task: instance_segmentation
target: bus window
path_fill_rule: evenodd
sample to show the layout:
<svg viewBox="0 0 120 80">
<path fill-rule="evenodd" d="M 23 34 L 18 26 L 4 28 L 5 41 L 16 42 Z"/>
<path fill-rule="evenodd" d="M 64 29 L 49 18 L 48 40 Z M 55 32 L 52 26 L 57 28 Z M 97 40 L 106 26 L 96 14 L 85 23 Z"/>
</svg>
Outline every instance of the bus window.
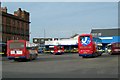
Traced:
<svg viewBox="0 0 120 80">
<path fill-rule="evenodd" d="M 115 48 L 119 48 L 120 46 L 120 44 L 118 43 L 114 43 L 113 46 Z"/>
<path fill-rule="evenodd" d="M 82 45 L 87 46 L 89 43 L 90 45 L 91 39 L 90 41 L 90 36 L 80 36 L 80 41 Z"/>
<path fill-rule="evenodd" d="M 28 50 L 36 50 L 38 48 L 34 47 L 27 47 Z"/>
<path fill-rule="evenodd" d="M 87 39 L 91 37 L 89 36 L 80 36 L 80 41 L 84 40 L 82 39 Z"/>
<path fill-rule="evenodd" d="M 106 47 L 108 48 L 106 49 L 111 49 L 111 45 L 110 45 Z"/>
<path fill-rule="evenodd" d="M 15 43 L 10 43 L 10 49 L 18 48 L 22 48 L 20 49 L 24 48 L 24 43 L 22 42 L 13 42 Z"/>
<path fill-rule="evenodd" d="M 102 46 L 98 46 L 97 49 L 100 50 L 102 49 Z"/>
<path fill-rule="evenodd" d="M 54 50 L 54 46 L 49 46 L 49 50 Z"/>
</svg>

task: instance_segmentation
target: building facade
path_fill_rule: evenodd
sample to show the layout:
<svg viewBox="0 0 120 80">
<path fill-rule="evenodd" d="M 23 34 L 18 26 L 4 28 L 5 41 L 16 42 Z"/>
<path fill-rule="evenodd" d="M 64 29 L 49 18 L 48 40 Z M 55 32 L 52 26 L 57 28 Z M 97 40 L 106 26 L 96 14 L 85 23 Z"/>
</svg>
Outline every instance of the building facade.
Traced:
<svg viewBox="0 0 120 80">
<path fill-rule="evenodd" d="M 45 52 L 48 51 L 49 53 L 49 46 L 60 45 L 60 46 L 64 46 L 65 53 L 66 52 L 78 52 L 78 48 L 77 50 L 78 46 L 78 35 L 80 34 L 76 34 L 74 35 L 73 35 L 69 38 L 33 38 L 33 43 L 35 43 L 40 44 L 41 48 L 43 45 L 45 48 Z"/>
<path fill-rule="evenodd" d="M 94 37 L 98 37 L 102 40 L 103 48 L 105 48 L 107 44 L 113 43 L 116 42 L 120 42 L 120 28 L 114 28 L 110 29 L 93 29 L 92 28 L 91 33 Z"/>
<path fill-rule="evenodd" d="M 29 12 L 24 11 L 26 10 L 21 10 L 21 8 L 20 8 L 16 11 L 14 11 L 14 14 L 11 14 L 7 12 L 7 7 L 2 7 L 0 8 L 1 12 L 0 19 L 1 17 L 0 31 L 1 29 L 0 34 L 0 41 L 4 43 L 5 43 L 9 40 L 20 40 L 21 39 L 29 41 L 29 26 L 30 22 L 29 17 L 30 16 Z"/>
<path fill-rule="evenodd" d="M 102 39 L 102 43 L 106 43 L 107 45 L 107 43 L 120 42 L 120 28 L 114 28 L 112 29 L 92 29 L 91 34 L 95 37 L 100 37 L 98 38 Z"/>
<path fill-rule="evenodd" d="M 33 43 L 39 44 L 43 44 L 44 45 L 46 41 L 52 41 L 59 40 L 59 38 L 33 38 Z"/>
<path fill-rule="evenodd" d="M 77 40 L 79 34 L 75 34 L 73 35 L 69 38 L 33 38 L 33 43 L 40 44 L 45 44 L 45 42 L 46 42 L 49 41 L 47 42 L 54 41 L 52 42 L 56 41 L 67 40 L 76 39 Z"/>
</svg>

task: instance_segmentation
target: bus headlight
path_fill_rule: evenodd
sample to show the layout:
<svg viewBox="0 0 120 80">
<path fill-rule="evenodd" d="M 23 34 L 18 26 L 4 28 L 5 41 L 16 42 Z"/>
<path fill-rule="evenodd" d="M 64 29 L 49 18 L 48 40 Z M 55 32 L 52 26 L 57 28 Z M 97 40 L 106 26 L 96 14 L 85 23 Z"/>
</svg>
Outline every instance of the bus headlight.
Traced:
<svg viewBox="0 0 120 80">
<path fill-rule="evenodd" d="M 58 52 L 61 52 L 59 49 Z"/>
<path fill-rule="evenodd" d="M 108 50 L 108 52 L 111 52 L 111 50 Z"/>
</svg>

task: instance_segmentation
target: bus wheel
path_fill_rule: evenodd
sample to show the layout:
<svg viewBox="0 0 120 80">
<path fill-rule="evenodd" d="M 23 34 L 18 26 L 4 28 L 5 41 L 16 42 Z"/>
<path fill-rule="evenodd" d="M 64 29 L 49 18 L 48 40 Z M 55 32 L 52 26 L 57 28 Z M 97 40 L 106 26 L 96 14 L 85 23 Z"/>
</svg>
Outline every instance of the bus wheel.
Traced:
<svg viewBox="0 0 120 80">
<path fill-rule="evenodd" d="M 15 61 L 19 62 L 23 60 L 21 59 L 14 59 L 14 61 Z"/>
<path fill-rule="evenodd" d="M 101 53 L 98 55 L 101 56 L 103 54 Z"/>
<path fill-rule="evenodd" d="M 32 58 L 32 54 L 30 54 L 29 59 L 31 62 Z"/>
<path fill-rule="evenodd" d="M 97 57 L 99 55 L 97 53 L 93 53 L 92 57 Z"/>
<path fill-rule="evenodd" d="M 18 61 L 18 59 L 14 59 L 14 61 Z"/>
<path fill-rule="evenodd" d="M 35 56 L 35 60 L 38 56 L 38 55 L 37 53 Z"/>
<path fill-rule="evenodd" d="M 33 59 L 34 61 L 37 57 L 37 54 L 35 54 Z"/>
<path fill-rule="evenodd" d="M 87 58 L 87 56 L 82 56 L 82 58 Z"/>
</svg>

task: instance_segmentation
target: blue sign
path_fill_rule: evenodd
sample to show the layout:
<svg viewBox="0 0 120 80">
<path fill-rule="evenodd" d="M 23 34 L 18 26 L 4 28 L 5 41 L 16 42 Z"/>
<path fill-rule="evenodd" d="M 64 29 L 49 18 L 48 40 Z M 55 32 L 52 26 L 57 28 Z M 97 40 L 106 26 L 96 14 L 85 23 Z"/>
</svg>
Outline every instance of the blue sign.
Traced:
<svg viewBox="0 0 120 80">
<path fill-rule="evenodd" d="M 84 37 L 84 39 L 83 37 L 81 41 L 83 46 L 88 46 L 86 45 L 90 44 L 90 37 Z"/>
</svg>

